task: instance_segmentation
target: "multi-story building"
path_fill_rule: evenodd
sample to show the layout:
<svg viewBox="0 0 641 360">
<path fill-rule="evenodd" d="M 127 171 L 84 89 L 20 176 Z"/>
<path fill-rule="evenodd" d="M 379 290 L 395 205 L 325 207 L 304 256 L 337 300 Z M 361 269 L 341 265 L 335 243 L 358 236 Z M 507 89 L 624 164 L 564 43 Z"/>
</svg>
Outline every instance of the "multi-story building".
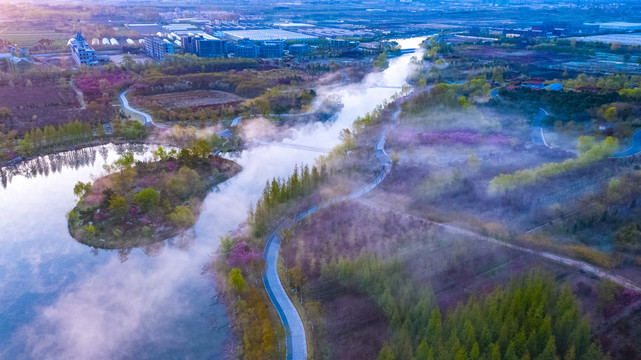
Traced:
<svg viewBox="0 0 641 360">
<path fill-rule="evenodd" d="M 338 53 L 350 51 L 356 49 L 359 45 L 359 41 L 352 41 L 341 39 L 330 38 L 328 39 L 330 50 L 334 53 Z"/>
<path fill-rule="evenodd" d="M 196 37 L 192 36 L 184 35 L 181 40 L 183 52 L 192 54 L 195 53 L 196 45 Z"/>
<path fill-rule="evenodd" d="M 158 37 L 152 37 L 150 36 L 145 38 L 145 46 L 147 55 L 159 61 L 164 61 L 168 54 L 174 54 L 174 43 L 166 39 Z"/>
<path fill-rule="evenodd" d="M 286 46 L 286 41 L 271 41 L 269 42 L 264 42 L 260 44 L 260 56 L 264 58 L 274 58 L 282 56 Z"/>
<path fill-rule="evenodd" d="M 182 37 L 182 45 L 184 53 L 190 53 L 200 57 L 222 57 L 226 55 L 224 41 L 209 35 L 188 35 Z"/>
<path fill-rule="evenodd" d="M 293 44 L 288 47 L 288 49 L 290 54 L 293 55 L 302 55 L 310 51 L 310 46 L 307 44 Z"/>
<path fill-rule="evenodd" d="M 241 58 L 256 58 L 260 56 L 260 46 L 253 44 L 243 44 L 245 45 L 238 44 L 240 45 L 236 46 L 235 52 L 235 56 Z"/>
<path fill-rule="evenodd" d="M 70 48 L 73 57 L 75 61 L 78 66 L 82 66 L 93 67 L 99 64 L 99 61 L 93 48 L 89 46 L 83 36 L 78 32 L 76 37 L 69 40 L 68 45 Z"/>
</svg>

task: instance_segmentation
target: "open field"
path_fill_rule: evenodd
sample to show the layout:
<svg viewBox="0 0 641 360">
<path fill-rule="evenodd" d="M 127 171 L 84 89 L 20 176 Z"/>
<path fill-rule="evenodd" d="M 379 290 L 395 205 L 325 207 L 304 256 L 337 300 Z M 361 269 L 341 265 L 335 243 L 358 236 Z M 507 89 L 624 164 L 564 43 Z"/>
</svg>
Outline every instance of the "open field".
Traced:
<svg viewBox="0 0 641 360">
<path fill-rule="evenodd" d="M 523 49 L 504 48 L 496 47 L 471 45 L 469 46 L 463 46 L 457 49 L 465 56 L 484 60 L 489 59 L 499 59 L 502 61 L 513 62 L 524 65 L 535 63 L 541 67 L 549 65 L 577 59 L 577 54 L 567 54 L 545 51 L 539 51 Z"/>
<path fill-rule="evenodd" d="M 37 44 L 39 40 L 44 39 L 52 40 L 57 43 L 65 43 L 72 36 L 68 33 L 59 32 L 54 30 L 24 29 L 2 28 L 0 25 L 0 39 L 18 44 L 20 46 L 33 46 Z"/>
<path fill-rule="evenodd" d="M 81 109 L 75 91 L 67 84 L 63 85 L 53 84 L 40 84 L 28 86 L 16 85 L 12 87 L 6 86 L 0 87 L 0 108 L 8 108 L 12 115 L 0 122 L 0 131 L 18 130 L 20 132 L 27 131 L 32 128 L 43 127 L 47 125 L 56 125 L 77 119 L 81 120 L 87 116 L 86 111 Z"/>
<path fill-rule="evenodd" d="M 177 108 L 211 106 L 241 102 L 246 100 L 246 99 L 232 93 L 215 90 L 196 90 L 184 92 L 152 95 L 150 96 L 137 97 L 137 102 L 148 105 L 147 104 L 159 106 L 167 110 Z"/>
</svg>

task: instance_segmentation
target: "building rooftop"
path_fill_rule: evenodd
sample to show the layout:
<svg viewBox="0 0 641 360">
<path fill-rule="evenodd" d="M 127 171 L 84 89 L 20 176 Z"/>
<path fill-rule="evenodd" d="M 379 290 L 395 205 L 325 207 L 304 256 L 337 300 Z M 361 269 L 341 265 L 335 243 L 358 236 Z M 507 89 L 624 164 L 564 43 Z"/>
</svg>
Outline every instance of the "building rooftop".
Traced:
<svg viewBox="0 0 641 360">
<path fill-rule="evenodd" d="M 637 28 L 641 28 L 641 23 L 634 23 L 626 22 L 617 21 L 613 22 L 609 22 L 591 23 L 587 23 L 584 25 L 599 25 L 601 28 L 606 29 L 614 29 L 619 28 L 621 29 L 626 28 L 633 29 Z"/>
<path fill-rule="evenodd" d="M 195 26 L 191 24 L 169 24 L 164 26 L 163 27 L 163 28 L 171 32 L 177 31 L 198 30 L 198 27 Z"/>
<path fill-rule="evenodd" d="M 297 23 L 289 22 L 285 22 L 283 23 L 274 23 L 273 26 L 285 28 L 292 28 L 311 27 L 315 27 L 315 25 L 304 23 Z"/>
<path fill-rule="evenodd" d="M 641 45 L 641 35 L 635 34 L 612 34 L 608 35 L 599 35 L 580 37 L 574 37 L 571 39 L 576 39 L 577 41 L 588 42 L 614 43 L 619 43 L 622 45 Z"/>
<path fill-rule="evenodd" d="M 92 47 L 87 44 L 86 40 L 82 36 L 80 32 L 78 32 L 75 38 L 70 38 L 67 44 L 67 45 L 79 49 L 77 50 L 91 51 L 95 51 Z"/>
<path fill-rule="evenodd" d="M 224 35 L 235 40 L 246 39 L 258 41 L 283 40 L 314 40 L 318 37 L 303 34 L 295 32 L 277 29 L 258 29 L 256 30 L 237 30 L 223 31 Z"/>
<path fill-rule="evenodd" d="M 9 58 L 10 61 L 14 63 L 18 63 L 23 62 L 31 63 L 32 61 L 28 59 L 19 57 L 17 57 L 13 56 Z"/>
</svg>

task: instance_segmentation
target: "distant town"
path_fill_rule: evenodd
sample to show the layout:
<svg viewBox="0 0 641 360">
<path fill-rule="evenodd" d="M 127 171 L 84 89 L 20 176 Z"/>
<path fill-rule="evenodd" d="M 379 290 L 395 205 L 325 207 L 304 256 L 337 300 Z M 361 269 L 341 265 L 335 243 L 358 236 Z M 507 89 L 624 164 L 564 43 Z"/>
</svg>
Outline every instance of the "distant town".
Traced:
<svg viewBox="0 0 641 360">
<path fill-rule="evenodd" d="M 637 46 L 641 45 L 641 16 L 638 22 L 617 21 L 616 15 L 635 4 L 594 1 L 556 2 L 534 1 L 482 0 L 454 4 L 426 3 L 409 1 L 372 3 L 381 7 L 370 7 L 347 3 L 335 3 L 336 7 L 345 11 L 348 16 L 340 19 L 319 16 L 331 5 L 325 4 L 315 11 L 307 12 L 294 3 L 279 7 L 278 16 L 271 11 L 264 11 L 260 4 L 248 2 L 244 10 L 207 10 L 197 2 L 177 7 L 159 7 L 155 22 L 133 21 L 142 18 L 154 19 L 143 12 L 123 12 L 117 4 L 92 7 L 89 12 L 81 15 L 69 6 L 40 34 L 11 36 L 12 28 L 28 28 L 39 23 L 26 19 L 21 20 L 0 14 L 0 21 L 7 30 L 0 34 L 0 59 L 4 59 L 5 67 L 13 71 L 23 71 L 32 66 L 58 66 L 71 69 L 75 66 L 98 66 L 110 62 L 121 63 L 123 55 L 131 55 L 135 61 L 164 61 L 169 55 L 190 54 L 198 57 L 241 58 L 262 59 L 272 65 L 289 67 L 330 58 L 342 61 L 358 61 L 367 56 L 393 50 L 395 45 L 386 40 L 427 31 L 437 31 L 457 43 L 511 39 L 516 43 L 531 45 L 552 43 L 559 39 L 571 39 L 582 42 Z M 560 16 L 551 19 L 545 15 L 579 8 L 583 13 L 599 12 L 614 20 L 598 22 Z M 478 14 L 476 21 L 459 22 L 459 18 L 470 13 Z M 430 14 L 439 14 L 438 20 L 425 23 L 419 20 Z M 499 18 L 513 16 L 510 23 L 501 22 Z M 526 8 L 532 16 L 522 17 Z M 359 17 L 349 15 L 358 10 Z M 64 24 L 77 29 L 70 31 Z"/>
</svg>

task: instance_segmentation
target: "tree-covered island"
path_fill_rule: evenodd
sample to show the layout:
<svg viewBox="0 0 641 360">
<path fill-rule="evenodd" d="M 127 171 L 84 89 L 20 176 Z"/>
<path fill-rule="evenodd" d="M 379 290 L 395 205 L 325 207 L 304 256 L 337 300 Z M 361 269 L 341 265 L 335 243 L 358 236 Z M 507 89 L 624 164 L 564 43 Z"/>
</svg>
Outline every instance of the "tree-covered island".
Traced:
<svg viewBox="0 0 641 360">
<path fill-rule="evenodd" d="M 208 192 L 216 185 L 237 174 L 242 168 L 236 163 L 211 153 L 211 145 L 205 140 L 200 140 L 191 147 L 167 151 L 161 147 L 153 152 L 153 161 L 135 161 L 132 153 L 125 153 L 111 165 L 104 166 L 108 174 L 90 183 L 77 183 L 73 191 L 79 198 L 77 205 L 68 215 L 68 223 L 70 234 L 81 243 L 98 248 L 109 249 L 126 249 L 143 246 L 175 236 L 193 226 L 200 211 L 202 202 Z"/>
</svg>

